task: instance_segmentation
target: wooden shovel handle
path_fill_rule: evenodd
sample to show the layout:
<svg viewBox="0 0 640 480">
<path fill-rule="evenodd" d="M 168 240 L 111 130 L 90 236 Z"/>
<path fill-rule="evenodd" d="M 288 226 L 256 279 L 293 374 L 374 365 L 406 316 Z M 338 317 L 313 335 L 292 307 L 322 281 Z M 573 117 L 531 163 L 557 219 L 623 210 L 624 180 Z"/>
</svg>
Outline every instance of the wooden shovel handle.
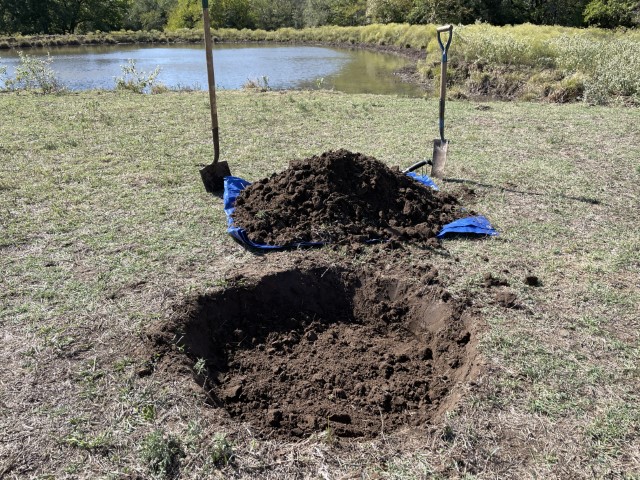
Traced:
<svg viewBox="0 0 640 480">
<path fill-rule="evenodd" d="M 444 131 L 444 119 L 446 94 L 447 72 L 447 64 L 448 60 L 447 56 L 452 37 L 453 25 L 446 25 L 437 28 L 437 39 L 442 51 L 442 53 L 440 87 L 439 118 L 440 139 L 443 144 L 445 142 Z M 448 37 L 446 45 L 442 43 L 441 34 L 448 31 Z"/>
<path fill-rule="evenodd" d="M 216 98 L 215 81 L 212 50 L 212 41 L 210 27 L 210 20 L 208 8 L 208 0 L 202 0 L 203 12 L 204 33 L 206 56 L 208 79 L 208 85 L 210 102 L 212 129 L 212 135 L 214 147 L 214 166 L 218 161 L 220 156 L 219 141 L 219 133 Z"/>
</svg>

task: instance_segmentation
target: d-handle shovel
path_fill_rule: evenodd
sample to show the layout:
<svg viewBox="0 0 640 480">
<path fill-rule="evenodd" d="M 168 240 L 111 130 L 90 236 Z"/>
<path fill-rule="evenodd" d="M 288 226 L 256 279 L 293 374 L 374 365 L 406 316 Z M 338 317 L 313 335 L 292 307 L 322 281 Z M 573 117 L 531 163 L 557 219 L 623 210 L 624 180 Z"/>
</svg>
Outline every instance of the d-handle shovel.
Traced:
<svg viewBox="0 0 640 480">
<path fill-rule="evenodd" d="M 448 25 L 437 28 L 437 39 L 442 52 L 440 87 L 439 118 L 439 124 L 440 138 L 434 140 L 434 147 L 432 165 L 431 176 L 437 178 L 443 178 L 448 146 L 448 142 L 444 136 L 444 120 L 446 92 L 447 74 L 447 55 L 452 37 L 453 25 Z M 448 38 L 445 46 L 442 41 L 441 34 L 448 31 Z"/>
<path fill-rule="evenodd" d="M 219 132 L 216 101 L 215 82 L 213 63 L 212 42 L 210 28 L 210 20 L 208 8 L 208 0 L 202 0 L 204 31 L 209 92 L 214 152 L 214 158 L 213 163 L 202 168 L 200 172 L 204 186 L 207 192 L 214 193 L 223 190 L 224 186 L 224 177 L 232 175 L 231 174 L 227 161 L 219 161 L 220 154 L 219 137 Z"/>
</svg>

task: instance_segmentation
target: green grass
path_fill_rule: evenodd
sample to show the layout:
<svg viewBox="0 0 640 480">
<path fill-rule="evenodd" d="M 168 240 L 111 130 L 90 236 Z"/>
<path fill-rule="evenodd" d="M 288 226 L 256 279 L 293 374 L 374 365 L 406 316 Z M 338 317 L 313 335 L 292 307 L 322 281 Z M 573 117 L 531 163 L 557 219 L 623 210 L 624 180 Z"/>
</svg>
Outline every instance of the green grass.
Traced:
<svg viewBox="0 0 640 480">
<path fill-rule="evenodd" d="M 446 191 L 463 183 L 477 191 L 467 206 L 487 216 L 502 234 L 488 241 L 445 241 L 449 255 L 429 258 L 453 295 L 471 294 L 479 317 L 487 324 L 480 344 L 487 368 L 481 381 L 444 420 L 425 433 L 397 432 L 366 442 L 305 441 L 299 444 L 260 439 L 243 427 L 223 419 L 205 401 L 190 375 L 138 375 L 139 370 L 162 359 L 140 356 L 149 326 L 170 316 L 173 305 L 190 294 L 221 285 L 241 267 L 259 262 L 266 269 L 296 255 L 315 256 L 331 262 L 347 261 L 344 252 L 323 250 L 271 254 L 257 259 L 229 239 L 220 200 L 204 193 L 197 167 L 212 160 L 207 93 L 203 92 L 151 95 L 91 92 L 60 95 L 0 94 L 0 240 L 2 364 L 0 400 L 8 408 L 0 420 L 3 442 L 0 477 L 169 475 L 177 471 L 182 478 L 232 477 L 343 476 L 356 473 L 385 478 L 531 478 L 632 477 L 639 469 L 640 342 L 639 333 L 640 231 L 637 226 L 640 141 L 638 109 L 492 102 L 479 109 L 474 102 L 451 101 L 447 105 L 449 148 Z M 288 161 L 342 147 L 372 155 L 392 165 L 406 166 L 431 154 L 432 139 L 437 137 L 437 102 L 432 100 L 316 92 L 224 92 L 219 97 L 222 155 L 235 175 L 254 180 L 285 168 Z M 507 279 L 522 308 L 507 310 L 494 303 L 493 292 L 480 286 L 486 272 Z M 404 255 L 407 262 L 424 259 L 424 251 L 410 247 Z M 540 278 L 542 287 L 529 287 L 523 279 L 532 273 Z M 367 249 L 355 261 L 367 262 Z"/>
</svg>

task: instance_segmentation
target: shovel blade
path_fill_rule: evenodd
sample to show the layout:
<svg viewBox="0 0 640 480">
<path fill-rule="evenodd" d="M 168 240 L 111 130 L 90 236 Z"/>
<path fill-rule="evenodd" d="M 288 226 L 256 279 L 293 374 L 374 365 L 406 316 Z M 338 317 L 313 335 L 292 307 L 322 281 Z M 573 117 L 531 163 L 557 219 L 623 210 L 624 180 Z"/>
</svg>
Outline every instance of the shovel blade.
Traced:
<svg viewBox="0 0 640 480">
<path fill-rule="evenodd" d="M 208 193 L 214 193 L 221 192 L 224 188 L 224 177 L 231 176 L 230 169 L 226 161 L 219 161 L 219 162 L 210 164 L 201 169 L 200 172 L 205 189 Z"/>
<path fill-rule="evenodd" d="M 448 146 L 448 141 L 443 141 L 440 139 L 434 139 L 434 146 L 432 164 L 431 175 L 432 177 L 442 179 L 444 176 L 444 169 L 446 161 Z"/>
</svg>

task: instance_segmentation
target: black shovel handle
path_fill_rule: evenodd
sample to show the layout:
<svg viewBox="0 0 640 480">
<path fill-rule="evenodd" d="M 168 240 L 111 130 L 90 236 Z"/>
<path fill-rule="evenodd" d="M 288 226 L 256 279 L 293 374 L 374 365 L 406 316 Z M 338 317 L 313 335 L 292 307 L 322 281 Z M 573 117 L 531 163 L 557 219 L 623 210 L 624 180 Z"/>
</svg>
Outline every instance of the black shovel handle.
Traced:
<svg viewBox="0 0 640 480">
<path fill-rule="evenodd" d="M 415 163 L 404 170 L 403 169 L 402 173 L 409 173 L 414 171 L 421 167 L 422 167 L 428 164 L 432 164 L 431 160 L 423 160 L 416 163 Z"/>
</svg>

